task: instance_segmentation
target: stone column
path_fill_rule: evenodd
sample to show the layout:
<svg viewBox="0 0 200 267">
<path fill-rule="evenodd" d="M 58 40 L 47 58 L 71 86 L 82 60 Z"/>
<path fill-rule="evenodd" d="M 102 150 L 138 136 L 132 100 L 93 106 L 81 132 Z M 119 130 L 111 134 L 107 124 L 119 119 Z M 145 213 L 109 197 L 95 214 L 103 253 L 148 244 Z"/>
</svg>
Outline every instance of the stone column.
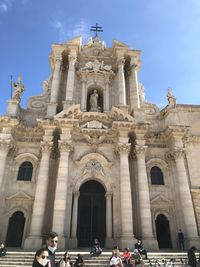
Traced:
<svg viewBox="0 0 200 267">
<path fill-rule="evenodd" d="M 125 60 L 124 58 L 120 58 L 118 61 L 118 82 L 119 102 L 119 106 L 123 106 L 126 105 L 126 90 L 125 83 L 124 70 L 124 66 Z"/>
<path fill-rule="evenodd" d="M 81 111 L 86 111 L 86 104 L 87 100 L 86 87 L 86 79 L 83 78 L 82 81 L 82 85 L 81 100 Z"/>
<path fill-rule="evenodd" d="M 71 234 L 72 242 L 74 243 L 74 247 L 77 247 L 77 230 L 78 214 L 78 201 L 80 194 L 80 192 L 76 192 L 74 193 L 73 206 L 72 218 L 71 229 Z"/>
<path fill-rule="evenodd" d="M 53 230 L 58 233 L 60 242 L 60 248 L 65 248 L 65 235 L 64 230 L 66 222 L 65 223 L 66 217 L 67 194 L 68 180 L 68 166 L 69 154 L 71 149 L 71 145 L 66 141 L 62 140 L 59 141 L 60 155 L 60 159 L 58 171 L 56 188 L 55 195 L 54 207 L 53 220 Z"/>
<path fill-rule="evenodd" d="M 152 225 L 151 209 L 150 204 L 150 199 L 148 182 L 146 169 L 145 158 L 145 154 L 147 147 L 147 146 L 136 145 L 135 148 L 135 153 L 137 160 L 138 183 L 139 209 L 140 220 L 141 238 L 146 246 L 150 248 L 157 248 L 157 245 L 155 239 L 153 238 Z"/>
<path fill-rule="evenodd" d="M 189 246 L 194 245 L 195 239 L 199 238 L 198 237 L 197 226 L 195 218 L 194 209 L 190 190 L 190 186 L 189 184 L 185 166 L 184 159 L 184 154 L 183 149 L 179 149 L 175 151 L 172 154 L 175 160 L 176 164 L 177 173 L 178 187 L 180 195 L 181 208 L 183 216 L 183 221 L 184 219 L 186 233 L 185 234 L 188 240 L 189 244 Z M 197 241 L 196 246 L 199 241 L 195 240 Z"/>
<path fill-rule="evenodd" d="M 109 111 L 109 86 L 110 82 L 108 78 L 105 83 L 104 99 L 104 111 Z"/>
<path fill-rule="evenodd" d="M 51 117 L 55 115 L 56 113 L 57 103 L 59 91 L 60 79 L 60 71 L 62 59 L 62 56 L 59 54 L 57 54 L 55 60 L 55 64 L 53 76 L 52 82 L 51 91 L 50 103 L 48 104 L 47 111 L 47 116 Z"/>
<path fill-rule="evenodd" d="M 129 92 L 130 98 L 130 106 L 131 110 L 135 108 L 140 108 L 139 88 L 138 83 L 138 74 L 137 65 L 135 63 L 133 58 L 131 58 L 130 68 L 129 75 L 129 86 L 130 94 Z"/>
<path fill-rule="evenodd" d="M 1 140 L 0 143 L 0 188 L 2 188 L 3 177 L 5 168 L 6 160 L 9 149 L 11 145 L 10 142 L 10 140 Z"/>
<path fill-rule="evenodd" d="M 132 203 L 131 186 L 130 182 L 129 163 L 128 158 L 128 154 L 130 150 L 130 145 L 132 144 L 125 144 L 119 143 L 118 147 L 118 151 L 120 156 L 120 187 L 121 215 L 121 247 L 131 247 L 133 243 L 133 230 Z"/>
<path fill-rule="evenodd" d="M 113 223 L 112 216 L 112 193 L 108 192 L 105 194 L 106 200 L 106 247 L 111 247 L 113 243 L 112 234 L 112 227 Z"/>
<path fill-rule="evenodd" d="M 66 94 L 64 106 L 64 109 L 67 109 L 73 102 L 74 83 L 75 81 L 75 68 L 76 58 L 75 56 L 70 54 L 68 57 L 69 63 L 68 72 L 66 88 Z"/>
<path fill-rule="evenodd" d="M 42 141 L 41 143 L 42 155 L 40 165 L 37 182 L 36 188 L 35 197 L 33 208 L 31 224 L 29 237 L 25 240 L 25 248 L 27 248 L 31 249 L 41 247 L 42 243 L 42 235 L 44 216 L 45 212 L 47 195 L 48 185 L 49 166 L 50 160 L 50 154 L 52 146 L 52 142 Z"/>
</svg>

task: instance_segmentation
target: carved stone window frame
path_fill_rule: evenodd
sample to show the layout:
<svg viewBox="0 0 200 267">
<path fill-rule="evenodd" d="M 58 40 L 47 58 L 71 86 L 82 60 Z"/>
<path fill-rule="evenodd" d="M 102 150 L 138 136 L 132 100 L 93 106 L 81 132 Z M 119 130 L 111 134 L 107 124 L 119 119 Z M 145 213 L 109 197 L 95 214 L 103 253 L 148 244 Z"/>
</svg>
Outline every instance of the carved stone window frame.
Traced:
<svg viewBox="0 0 200 267">
<path fill-rule="evenodd" d="M 23 153 L 19 155 L 15 158 L 14 165 L 14 173 L 13 178 L 15 182 L 28 183 L 36 183 L 36 175 L 38 166 L 38 162 L 39 160 L 34 154 L 28 153 Z M 31 181 L 19 180 L 17 180 L 19 169 L 21 165 L 22 164 L 27 161 L 30 162 L 32 164 L 33 168 L 32 177 Z"/>
</svg>

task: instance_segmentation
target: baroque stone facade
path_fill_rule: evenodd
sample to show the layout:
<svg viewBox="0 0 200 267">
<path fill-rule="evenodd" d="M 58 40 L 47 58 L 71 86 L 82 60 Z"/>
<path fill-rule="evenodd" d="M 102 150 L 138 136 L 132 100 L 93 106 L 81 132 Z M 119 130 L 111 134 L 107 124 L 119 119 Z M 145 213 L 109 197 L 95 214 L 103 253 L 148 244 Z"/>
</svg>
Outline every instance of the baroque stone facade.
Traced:
<svg viewBox="0 0 200 267">
<path fill-rule="evenodd" d="M 111 48 L 106 48 L 105 43 L 96 37 L 82 45 L 80 36 L 63 44 L 53 44 L 50 59 L 51 73 L 49 79 L 44 81 L 42 95 L 29 98 L 26 111 L 20 107 L 21 95 L 25 88 L 20 77 L 15 85 L 13 98 L 9 100 L 6 115 L 0 118 L 0 239 L 5 241 L 7 246 L 30 249 L 41 247 L 45 234 L 52 230 L 58 232 L 60 240 L 60 249 L 85 246 L 89 247 L 92 239 L 98 237 L 104 247 L 110 248 L 117 243 L 121 248 L 128 247 L 133 248 L 136 238 L 141 238 L 148 250 L 156 250 L 160 248 L 177 249 L 177 231 L 182 228 L 186 241 L 186 246 L 199 245 L 200 217 L 200 182 L 198 166 L 198 160 L 200 156 L 200 128 L 198 122 L 200 118 L 200 106 L 177 104 L 170 88 L 167 95 L 169 104 L 160 111 L 155 104 L 150 103 L 145 99 L 143 86 L 138 80 L 138 73 L 140 69 L 140 51 L 131 49 L 121 42 L 114 40 Z"/>
</svg>

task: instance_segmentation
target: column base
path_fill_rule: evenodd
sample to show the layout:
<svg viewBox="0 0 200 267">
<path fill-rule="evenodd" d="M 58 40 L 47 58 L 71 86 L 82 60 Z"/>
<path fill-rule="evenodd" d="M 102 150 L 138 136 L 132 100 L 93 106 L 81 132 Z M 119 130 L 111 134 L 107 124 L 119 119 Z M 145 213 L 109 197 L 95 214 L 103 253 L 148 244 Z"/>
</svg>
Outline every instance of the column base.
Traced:
<svg viewBox="0 0 200 267">
<path fill-rule="evenodd" d="M 142 242 L 145 249 L 146 248 L 148 253 L 148 251 L 157 251 L 159 250 L 158 245 L 157 239 L 156 239 L 153 237 L 149 237 L 145 238 L 146 237 L 142 238 Z"/>
<path fill-rule="evenodd" d="M 120 239 L 119 243 L 120 245 L 120 249 L 123 250 L 127 247 L 131 249 L 135 246 L 134 245 L 137 241 L 133 235 L 129 235 L 127 236 L 121 236 Z"/>
<path fill-rule="evenodd" d="M 74 249 L 78 247 L 78 241 L 76 237 L 74 238 L 69 238 L 67 241 L 67 245 L 66 243 L 67 248 L 73 248 Z"/>
<path fill-rule="evenodd" d="M 52 118 L 55 114 L 56 116 L 57 110 L 57 103 L 48 103 L 47 110 L 47 117 L 48 117 Z"/>
<path fill-rule="evenodd" d="M 108 248 L 113 248 L 115 245 L 114 239 L 112 238 L 106 238 L 105 243 L 105 247 Z"/>
<path fill-rule="evenodd" d="M 24 243 L 24 248 L 27 249 L 32 249 L 36 250 L 42 247 L 42 242 L 43 240 L 41 236 L 30 236 L 28 237 L 27 237 Z"/>
<path fill-rule="evenodd" d="M 118 108 L 121 110 L 126 114 L 128 114 L 129 106 L 127 105 L 118 105 Z"/>
<path fill-rule="evenodd" d="M 198 249 L 199 249 L 200 239 L 199 237 L 192 238 L 188 237 L 185 241 L 185 249 L 188 249 L 192 247 L 193 246 L 197 248 Z"/>
<path fill-rule="evenodd" d="M 73 105 L 74 105 L 74 102 L 69 100 L 65 100 L 67 101 L 63 101 L 63 110 L 67 110 L 68 109 Z"/>
<path fill-rule="evenodd" d="M 65 250 L 66 248 L 66 238 L 63 236 L 58 235 L 58 242 L 59 240 L 58 245 L 58 250 L 61 251 Z"/>
</svg>

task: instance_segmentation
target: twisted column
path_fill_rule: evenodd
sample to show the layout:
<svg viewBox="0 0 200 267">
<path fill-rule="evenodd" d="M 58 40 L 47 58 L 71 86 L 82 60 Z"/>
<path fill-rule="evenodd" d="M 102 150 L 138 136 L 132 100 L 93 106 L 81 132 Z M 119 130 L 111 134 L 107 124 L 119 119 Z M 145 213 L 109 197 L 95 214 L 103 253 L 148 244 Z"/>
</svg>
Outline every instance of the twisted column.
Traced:
<svg viewBox="0 0 200 267">
<path fill-rule="evenodd" d="M 53 228 L 61 237 L 64 236 L 65 219 L 66 213 L 67 190 L 68 182 L 68 166 L 69 154 L 71 150 L 71 146 L 68 142 L 59 140 L 60 155 L 60 159 L 58 171 L 56 188 L 55 195 L 54 207 L 53 220 Z"/>
<path fill-rule="evenodd" d="M 184 160 L 184 153 L 183 149 L 178 149 L 180 150 L 177 150 L 172 153 L 171 154 L 175 160 L 176 164 L 177 176 L 179 187 L 180 198 L 183 216 L 184 221 L 188 238 L 194 238 L 198 236 L 197 229 L 197 227 L 195 217 L 193 204 L 190 190 L 190 186 L 188 181 Z"/>
<path fill-rule="evenodd" d="M 143 239 L 153 238 L 152 227 L 151 213 L 150 204 L 150 199 L 148 182 L 146 169 L 145 158 L 145 154 L 147 147 L 147 146 L 136 145 L 135 149 L 135 153 L 137 160 L 138 180 L 138 184 L 139 204 L 140 221 L 141 229 L 141 235 Z"/>
<path fill-rule="evenodd" d="M 78 201 L 80 194 L 80 192 L 75 192 L 74 194 L 73 205 L 72 220 L 71 228 L 72 226 L 71 232 L 71 236 L 72 238 L 76 238 L 77 236 L 76 237 L 77 233 L 77 228 L 78 212 Z"/>
<path fill-rule="evenodd" d="M 125 83 L 124 70 L 124 66 L 125 60 L 124 58 L 120 58 L 117 63 L 118 63 L 118 83 L 119 101 L 119 105 L 126 105 L 126 92 Z"/>
</svg>

